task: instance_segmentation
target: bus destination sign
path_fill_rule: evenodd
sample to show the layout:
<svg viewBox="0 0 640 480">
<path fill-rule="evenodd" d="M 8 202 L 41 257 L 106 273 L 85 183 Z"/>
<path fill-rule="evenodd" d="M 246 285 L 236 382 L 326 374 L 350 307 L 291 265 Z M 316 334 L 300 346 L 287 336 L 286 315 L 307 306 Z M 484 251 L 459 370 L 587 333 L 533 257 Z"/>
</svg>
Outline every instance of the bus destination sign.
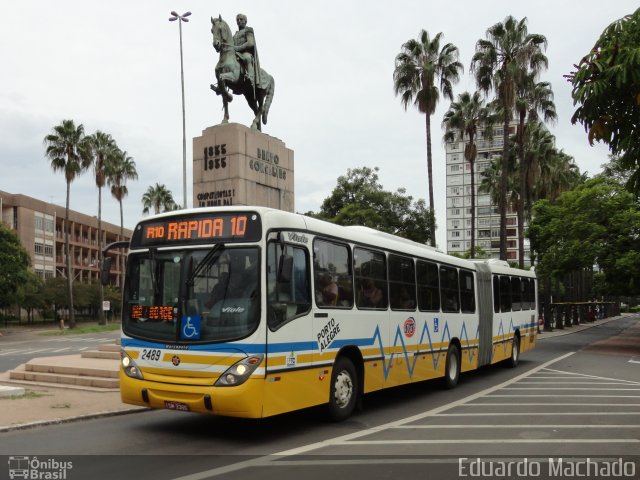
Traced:
<svg viewBox="0 0 640 480">
<path fill-rule="evenodd" d="M 261 223 L 258 214 L 253 212 L 210 212 L 208 213 L 184 214 L 140 223 L 134 232 L 131 242 L 131 248 L 140 247 L 214 243 L 223 242 L 249 242 L 258 241 L 261 237 Z"/>
</svg>

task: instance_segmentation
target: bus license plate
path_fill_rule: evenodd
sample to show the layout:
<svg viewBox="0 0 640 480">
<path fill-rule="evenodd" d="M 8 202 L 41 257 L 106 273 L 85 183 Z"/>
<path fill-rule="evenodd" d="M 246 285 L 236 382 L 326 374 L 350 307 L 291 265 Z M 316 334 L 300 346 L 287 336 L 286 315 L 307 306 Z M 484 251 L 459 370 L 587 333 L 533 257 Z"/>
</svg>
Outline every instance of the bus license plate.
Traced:
<svg viewBox="0 0 640 480">
<path fill-rule="evenodd" d="M 164 404 L 165 408 L 168 409 L 180 411 L 190 411 L 189 405 L 185 403 L 181 402 L 173 401 L 165 401 Z"/>
</svg>

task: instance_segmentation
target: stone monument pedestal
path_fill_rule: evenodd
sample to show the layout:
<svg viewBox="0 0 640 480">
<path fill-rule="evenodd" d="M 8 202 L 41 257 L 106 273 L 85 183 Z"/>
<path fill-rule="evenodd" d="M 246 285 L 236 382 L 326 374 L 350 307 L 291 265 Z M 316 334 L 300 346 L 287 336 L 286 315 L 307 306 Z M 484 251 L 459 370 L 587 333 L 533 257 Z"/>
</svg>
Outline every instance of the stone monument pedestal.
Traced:
<svg viewBox="0 0 640 480">
<path fill-rule="evenodd" d="M 294 152 L 279 139 L 236 123 L 227 123 L 206 128 L 200 137 L 193 138 L 193 207 L 229 205 L 251 205 L 264 206 L 294 212 Z"/>
</svg>

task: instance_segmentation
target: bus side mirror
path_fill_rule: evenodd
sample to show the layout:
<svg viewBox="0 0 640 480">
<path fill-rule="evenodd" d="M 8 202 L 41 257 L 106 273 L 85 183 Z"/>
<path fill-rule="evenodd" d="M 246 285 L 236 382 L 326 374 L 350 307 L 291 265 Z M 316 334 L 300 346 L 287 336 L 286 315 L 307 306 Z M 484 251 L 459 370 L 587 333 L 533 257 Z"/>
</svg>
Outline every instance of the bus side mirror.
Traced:
<svg viewBox="0 0 640 480">
<path fill-rule="evenodd" d="M 293 272 L 293 256 L 285 255 L 281 255 L 280 259 L 277 278 L 278 283 L 291 283 L 292 276 Z"/>
<path fill-rule="evenodd" d="M 101 267 L 101 282 L 103 286 L 107 286 L 109 284 L 111 267 L 113 261 L 112 257 L 104 257 Z"/>
</svg>

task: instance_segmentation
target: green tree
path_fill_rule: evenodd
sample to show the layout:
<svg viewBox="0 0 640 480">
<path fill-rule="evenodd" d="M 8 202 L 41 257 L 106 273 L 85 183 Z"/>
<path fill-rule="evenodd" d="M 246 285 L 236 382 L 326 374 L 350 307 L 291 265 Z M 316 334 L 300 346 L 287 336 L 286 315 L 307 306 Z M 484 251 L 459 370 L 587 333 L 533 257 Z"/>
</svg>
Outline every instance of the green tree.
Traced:
<svg viewBox="0 0 640 480">
<path fill-rule="evenodd" d="M 575 188 L 560 195 L 556 202 L 542 200 L 535 203 L 533 220 L 528 230 L 532 248 L 536 251 L 539 259 L 538 268 L 540 275 L 555 278 L 579 270 L 589 270 L 596 264 L 604 275 L 609 293 L 617 295 L 631 295 L 640 293 L 640 249 L 638 245 L 638 233 L 640 229 L 640 205 L 634 195 L 610 178 L 599 176 L 586 181 Z"/>
<path fill-rule="evenodd" d="M 506 261 L 507 253 L 506 219 L 509 146 L 509 125 L 515 105 L 517 84 L 525 75 L 534 74 L 534 79 L 542 69 L 547 67 L 547 58 L 542 52 L 547 43 L 546 38 L 538 34 L 528 34 L 526 17 L 519 21 L 508 15 L 504 22 L 500 22 L 487 29 L 486 39 L 480 39 L 476 44 L 476 51 L 472 58 L 471 70 L 475 75 L 477 87 L 487 95 L 491 90 L 496 92 L 497 99 L 503 114 L 503 148 L 500 183 L 499 203 L 500 219 L 500 258 Z"/>
<path fill-rule="evenodd" d="M 89 168 L 91 164 L 91 148 L 85 136 L 83 124 L 76 126 L 73 120 L 63 120 L 61 124 L 54 127 L 51 133 L 44 138 L 45 155 L 54 171 L 61 171 L 65 174 L 66 186 L 66 202 L 64 231 L 65 235 L 65 245 L 64 250 L 66 262 L 66 270 L 68 297 L 69 319 L 69 328 L 75 328 L 75 320 L 73 294 L 73 273 L 69 243 L 69 220 L 70 186 L 77 176 Z"/>
<path fill-rule="evenodd" d="M 476 140 L 478 136 L 478 129 L 484 126 L 484 138 L 491 139 L 493 134 L 493 125 L 496 119 L 492 107 L 486 105 L 479 92 L 470 93 L 466 92 L 458 96 L 458 102 L 452 102 L 449 109 L 445 114 L 442 124 L 446 131 L 444 137 L 445 143 L 454 141 L 456 132 L 460 131 L 460 138 L 465 141 L 464 158 L 470 165 L 471 187 L 471 235 L 470 258 L 475 258 L 475 247 L 476 213 L 475 162 L 477 154 Z"/>
<path fill-rule="evenodd" d="M 429 241 L 434 220 L 430 209 L 426 208 L 425 202 L 421 199 L 415 202 L 411 196 L 407 196 L 405 189 L 401 188 L 394 192 L 385 191 L 379 181 L 378 168 L 363 167 L 348 170 L 346 175 L 338 177 L 336 186 L 330 195 L 324 201 L 318 214 L 308 213 L 312 216 L 342 225 L 361 225 L 404 237 L 424 244 Z"/>
<path fill-rule="evenodd" d="M 58 310 L 62 308 L 68 308 L 67 302 L 68 302 L 66 279 L 59 277 L 53 277 L 45 280 L 42 294 L 45 305 L 49 306 L 53 310 L 54 318 L 60 321 L 60 328 L 64 328 L 63 319 L 58 317 Z"/>
<path fill-rule="evenodd" d="M 128 194 L 128 189 L 126 184 L 128 180 L 138 180 L 138 175 L 135 162 L 132 157 L 128 156 L 127 152 L 123 151 L 118 148 L 112 154 L 112 158 L 107 171 L 107 182 L 111 188 L 111 194 L 119 202 L 120 218 L 120 239 L 124 239 L 123 214 L 123 200 Z M 122 292 L 123 287 L 125 267 L 125 258 L 122 257 L 121 274 L 121 283 L 120 287 Z"/>
<path fill-rule="evenodd" d="M 45 305 L 43 298 L 43 282 L 39 276 L 36 273 L 29 269 L 27 273 L 25 281 L 20 286 L 18 292 L 18 304 L 27 311 L 27 320 L 29 323 L 33 322 L 33 309 L 43 309 Z"/>
<path fill-rule="evenodd" d="M 147 191 L 143 195 L 142 199 L 143 207 L 143 213 L 148 214 L 152 207 L 156 215 L 164 211 L 169 211 L 176 210 L 177 206 L 173 198 L 171 191 L 167 189 L 165 185 L 161 185 L 156 182 L 155 186 L 149 186 Z"/>
<path fill-rule="evenodd" d="M 440 32 L 431 39 L 427 31 L 421 30 L 417 39 L 411 39 L 402 45 L 402 51 L 396 56 L 393 77 L 395 95 L 400 95 L 402 104 L 406 111 L 409 104 L 413 103 L 421 113 L 425 113 L 425 123 L 427 147 L 427 160 L 429 191 L 429 207 L 432 211 L 432 218 L 435 218 L 434 209 L 432 163 L 432 149 L 430 121 L 439 100 L 439 91 L 446 98 L 453 101 L 453 89 L 452 85 L 458 82 L 460 74 L 463 70 L 463 65 L 458 61 L 459 51 L 455 45 L 448 43 L 440 49 L 440 43 L 444 34 Z M 431 245 L 435 247 L 435 222 L 431 229 Z"/>
<path fill-rule="evenodd" d="M 566 76 L 573 87 L 572 94 L 575 104 L 580 104 L 571 119 L 573 123 L 581 123 L 588 134 L 588 142 L 601 141 L 608 145 L 612 154 L 620 156 L 620 160 L 625 167 L 634 170 L 627 184 L 631 191 L 640 196 L 640 107 L 640 8 L 633 13 L 614 22 L 605 29 L 589 53 L 582 58 L 574 71 Z"/>
<path fill-rule="evenodd" d="M 98 189 L 98 263 L 102 263 L 103 236 L 102 231 L 102 219 L 101 215 L 102 209 L 102 188 L 106 185 L 107 173 L 110 168 L 110 164 L 117 148 L 116 142 L 111 135 L 99 130 L 86 138 L 91 148 L 95 178 L 95 182 Z M 98 311 L 98 323 L 102 325 L 106 324 L 105 318 L 101 307 Z M 100 283 L 99 292 L 101 305 L 104 297 L 102 284 Z"/>
<path fill-rule="evenodd" d="M 5 308 L 19 303 L 19 299 L 20 287 L 28 281 L 29 275 L 30 258 L 27 252 L 21 244 L 17 235 L 0 222 L 0 307 Z"/>
</svg>

